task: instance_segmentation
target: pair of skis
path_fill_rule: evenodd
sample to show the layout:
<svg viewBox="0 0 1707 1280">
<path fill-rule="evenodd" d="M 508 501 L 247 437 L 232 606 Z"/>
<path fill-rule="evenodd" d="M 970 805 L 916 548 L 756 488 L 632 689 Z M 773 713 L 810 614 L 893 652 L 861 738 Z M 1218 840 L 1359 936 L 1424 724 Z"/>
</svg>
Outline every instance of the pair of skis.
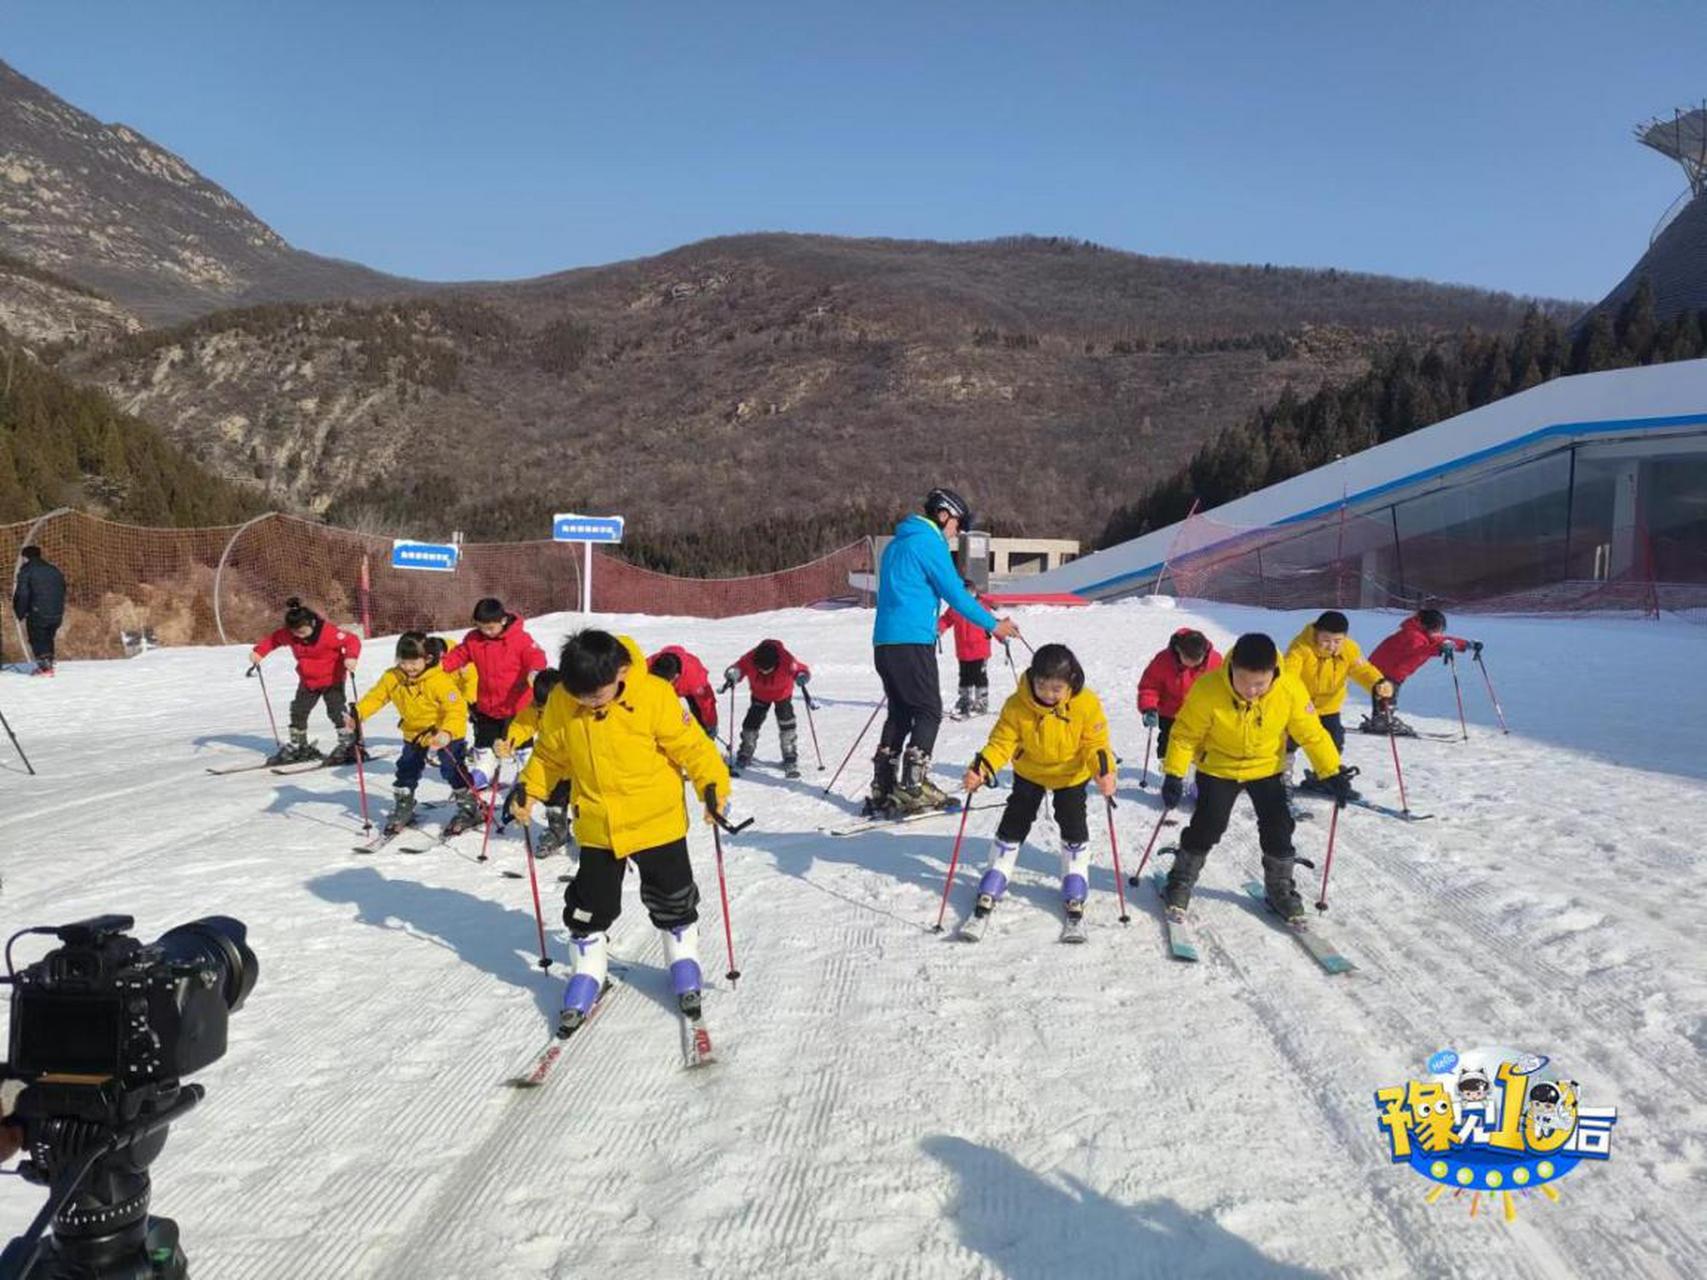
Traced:
<svg viewBox="0 0 1707 1280">
<path fill-rule="evenodd" d="M 546 1082 L 563 1058 L 571 1043 L 582 1036 L 610 1001 L 615 992 L 628 984 L 613 973 L 583 1021 L 567 1035 L 553 1032 L 545 1044 L 504 1081 L 507 1086 L 520 1089 L 538 1088 Z M 715 1064 L 718 1060 L 712 1039 L 702 1014 L 695 1017 L 678 1011 L 681 1040 L 682 1064 L 685 1070 L 694 1070 Z"/>
<path fill-rule="evenodd" d="M 1295 922 L 1284 920 L 1268 901 L 1265 887 L 1259 881 L 1248 881 L 1243 885 L 1247 896 L 1266 919 L 1295 938 L 1328 975 L 1338 975 L 1356 971 L 1356 965 L 1333 945 L 1318 926 L 1308 921 Z M 1169 909 L 1164 905 L 1163 913 L 1170 956 L 1184 962 L 1197 962 L 1200 958 L 1195 927 L 1185 912 Z M 1167 872 L 1158 870 L 1150 878 L 1159 898 L 1165 900 Z"/>
<path fill-rule="evenodd" d="M 275 774 L 286 776 L 312 772 L 326 768 L 337 768 L 355 764 L 354 760 L 332 761 L 325 758 L 274 765 L 269 759 L 261 762 L 222 768 L 208 767 L 207 774 L 215 776 L 225 776 L 259 771 L 265 769 Z M 369 751 L 364 760 L 383 759 L 386 753 Z"/>
<path fill-rule="evenodd" d="M 953 935 L 957 940 L 965 942 L 979 942 L 985 936 L 994 913 L 993 909 L 981 916 L 974 911 L 963 919 Z M 1081 944 L 1089 941 L 1082 912 L 1064 914 L 1062 926 L 1058 941 L 1064 944 Z"/>
</svg>

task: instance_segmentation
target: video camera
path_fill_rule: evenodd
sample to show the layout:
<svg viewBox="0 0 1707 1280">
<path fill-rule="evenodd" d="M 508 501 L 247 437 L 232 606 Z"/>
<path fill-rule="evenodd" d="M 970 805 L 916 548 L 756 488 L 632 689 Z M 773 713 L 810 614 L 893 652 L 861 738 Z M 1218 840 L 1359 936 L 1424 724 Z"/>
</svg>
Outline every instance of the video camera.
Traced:
<svg viewBox="0 0 1707 1280">
<path fill-rule="evenodd" d="M 30 1228 L 0 1253 L 0 1280 L 180 1280 L 189 1273 L 172 1220 L 148 1216 L 150 1182 L 147 1167 L 163 1148 L 170 1123 L 200 1102 L 205 1090 L 181 1080 L 224 1056 L 229 1013 L 240 1008 L 257 980 L 258 962 L 246 943 L 246 926 L 230 917 L 209 917 L 176 926 L 150 945 L 128 935 L 133 917 L 104 915 L 70 924 L 22 930 L 6 943 L 7 981 L 12 987 L 8 1063 L 0 1067 L 0 1076 L 25 1082 L 9 1122 L 21 1126 L 29 1155 L 18 1170 L 26 1180 L 50 1187 L 49 1200 Z M 20 972 L 11 967 L 11 945 L 26 934 L 54 934 L 63 945 Z"/>
</svg>

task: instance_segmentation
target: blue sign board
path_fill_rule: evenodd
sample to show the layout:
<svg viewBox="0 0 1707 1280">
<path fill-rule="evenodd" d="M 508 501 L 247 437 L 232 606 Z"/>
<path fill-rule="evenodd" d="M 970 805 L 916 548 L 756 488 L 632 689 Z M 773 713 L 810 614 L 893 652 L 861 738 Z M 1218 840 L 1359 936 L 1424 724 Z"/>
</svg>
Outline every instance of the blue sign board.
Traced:
<svg viewBox="0 0 1707 1280">
<path fill-rule="evenodd" d="M 436 544 L 405 540 L 394 540 L 390 564 L 392 568 L 401 569 L 452 572 L 456 569 L 460 551 L 455 544 Z"/>
<path fill-rule="evenodd" d="M 557 514 L 553 521 L 553 539 L 562 542 L 593 543 L 621 543 L 625 519 L 620 516 L 604 517 L 573 514 Z"/>
</svg>

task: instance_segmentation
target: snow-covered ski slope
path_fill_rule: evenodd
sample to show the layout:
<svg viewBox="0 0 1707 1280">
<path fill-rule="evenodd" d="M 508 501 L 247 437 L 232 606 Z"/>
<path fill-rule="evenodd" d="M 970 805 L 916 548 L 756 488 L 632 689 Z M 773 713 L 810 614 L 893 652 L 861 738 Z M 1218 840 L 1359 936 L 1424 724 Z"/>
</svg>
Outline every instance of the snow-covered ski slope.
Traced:
<svg viewBox="0 0 1707 1280">
<path fill-rule="evenodd" d="M 1248 903 L 1239 886 L 1258 869 L 1254 824 L 1242 805 L 1195 898 L 1202 963 L 1171 962 L 1152 890 L 1132 891 L 1132 924 L 1118 925 L 1105 828 L 1096 805 L 1089 946 L 1059 946 L 1053 827 L 1040 820 L 1012 894 L 976 947 L 930 933 L 957 818 L 832 839 L 819 828 L 849 820 L 869 773 L 869 740 L 829 800 L 802 723 L 803 779 L 781 779 L 773 721 L 736 800 L 758 822 L 726 849 L 739 989 L 716 977 L 705 1006 L 722 1062 L 684 1072 L 660 949 L 630 884 L 614 938 L 629 978 L 539 1091 L 500 1087 L 541 1043 L 564 978 L 538 972 L 531 904 L 515 839 L 477 865 L 477 837 L 422 856 L 351 854 L 360 821 L 353 774 L 208 776 L 271 743 L 242 649 L 156 651 L 130 661 L 67 664 L 54 682 L 0 678 L 0 699 L 42 776 L 27 779 L 0 742 L 0 921 L 7 929 L 110 911 L 133 913 L 144 938 L 191 917 L 224 912 L 246 920 L 262 972 L 199 1109 L 177 1125 L 155 1170 L 155 1209 L 179 1219 L 194 1274 L 204 1277 L 716 1277 L 1707 1276 L 1707 878 L 1701 849 L 1707 822 L 1707 631 L 1684 623 L 1454 619 L 1454 631 L 1481 639 L 1514 733 L 1501 738 L 1475 666 L 1461 665 L 1472 740 L 1401 742 L 1411 808 L 1440 816 L 1411 826 L 1354 808 L 1342 820 L 1327 923 L 1359 971 L 1332 978 Z M 1594 1101 L 1619 1107 L 1612 1157 L 1564 1180 L 1559 1204 L 1524 1196 L 1514 1225 L 1451 1196 L 1425 1205 L 1426 1183 L 1388 1161 L 1371 1092 L 1417 1075 L 1435 1049 L 1501 1043 L 1553 1055 Z M 1129 603 L 1017 614 L 1029 639 L 1072 643 L 1113 715 L 1122 768 L 1120 851 L 1130 874 L 1157 812 L 1138 784 L 1144 740 L 1132 697 L 1140 667 L 1178 624 L 1198 624 L 1219 642 L 1256 627 L 1286 643 L 1306 616 Z M 799 611 L 717 622 L 607 617 L 648 647 L 684 642 L 715 672 L 760 638 L 777 635 L 814 668 L 818 735 L 832 770 L 879 699 L 862 612 Z M 1436 664 L 1406 683 L 1403 714 L 1429 732 L 1456 728 L 1450 676 Z M 710 837 L 695 824 L 707 976 L 725 969 Z M 966 909 L 998 811 L 974 813 L 950 921 Z M 1386 741 L 1352 736 L 1370 798 L 1397 803 Z M 937 767 L 945 786 L 981 741 L 990 720 L 946 724 Z M 22 1229 L 42 1193 L 12 1180 L 0 1185 L 0 1233 Z M 564 961 L 559 860 L 543 863 L 554 956 Z M 1329 827 L 1325 808 L 1298 830 L 1299 852 L 1318 858 Z M 1372 646 L 1399 616 L 1357 614 L 1353 635 Z M 293 679 L 278 659 L 267 667 L 280 721 Z M 363 685 L 387 665 L 389 640 L 363 657 Z M 566 614 L 532 624 L 550 642 L 579 621 Z M 1013 683 L 998 651 L 991 678 L 999 696 Z M 385 795 L 389 759 L 369 779 Z"/>
</svg>

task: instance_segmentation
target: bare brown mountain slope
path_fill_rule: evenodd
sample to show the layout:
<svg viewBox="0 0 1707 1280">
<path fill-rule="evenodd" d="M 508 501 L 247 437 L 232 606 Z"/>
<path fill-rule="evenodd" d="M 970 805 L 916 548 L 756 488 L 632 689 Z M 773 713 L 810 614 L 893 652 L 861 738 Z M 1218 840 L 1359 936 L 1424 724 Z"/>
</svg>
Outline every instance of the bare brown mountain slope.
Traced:
<svg viewBox="0 0 1707 1280">
<path fill-rule="evenodd" d="M 1308 388 L 1361 371 L 1373 335 L 1394 329 L 1511 328 L 1525 305 L 1510 296 L 1340 273 L 1211 266 L 1145 258 L 1071 242 L 1026 238 L 964 246 L 760 234 L 705 242 L 654 258 L 517 284 L 470 286 L 399 304 L 284 307 L 224 313 L 68 356 L 66 370 L 106 387 L 125 408 L 160 424 L 224 473 L 265 487 L 276 502 L 382 527 L 500 537 L 539 537 L 553 508 L 621 510 L 654 543 L 685 527 L 732 530 L 767 517 L 802 518 L 826 538 L 863 529 L 939 477 L 971 488 L 993 520 L 1010 530 L 1087 536 L 1138 489 L 1183 462 L 1209 432 L 1239 420 L 1291 381 Z"/>
<path fill-rule="evenodd" d="M 0 250 L 88 285 L 151 323 L 171 322 L 238 304 L 268 301 L 393 296 L 413 291 L 418 285 L 358 265 L 294 250 L 238 200 L 170 152 L 123 124 L 104 124 L 0 62 Z"/>
</svg>

